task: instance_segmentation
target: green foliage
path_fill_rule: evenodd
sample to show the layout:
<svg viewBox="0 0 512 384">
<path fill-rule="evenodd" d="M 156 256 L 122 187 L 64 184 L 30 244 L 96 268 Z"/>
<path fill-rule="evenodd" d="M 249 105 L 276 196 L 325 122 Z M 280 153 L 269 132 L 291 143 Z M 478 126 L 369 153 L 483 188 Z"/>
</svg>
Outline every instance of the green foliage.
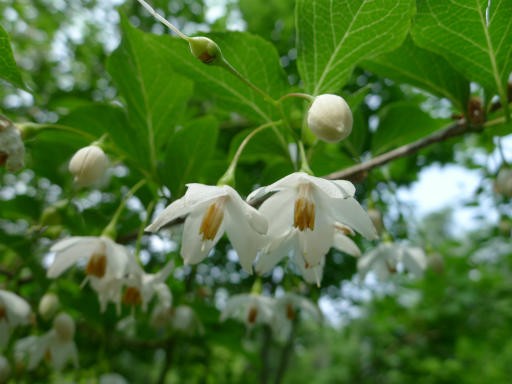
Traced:
<svg viewBox="0 0 512 384">
<path fill-rule="evenodd" d="M 9 36 L 8 35 L 4 28 L 0 24 L 0 78 L 8 82 L 17 87 L 21 88 L 25 88 L 20 72 L 18 68 L 14 59 L 10 44 Z"/>
</svg>

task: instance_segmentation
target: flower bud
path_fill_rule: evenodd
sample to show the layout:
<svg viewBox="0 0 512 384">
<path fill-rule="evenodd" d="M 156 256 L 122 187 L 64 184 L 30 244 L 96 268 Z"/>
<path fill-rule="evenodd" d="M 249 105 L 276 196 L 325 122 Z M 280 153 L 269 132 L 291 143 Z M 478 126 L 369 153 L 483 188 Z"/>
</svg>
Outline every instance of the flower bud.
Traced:
<svg viewBox="0 0 512 384">
<path fill-rule="evenodd" d="M 8 172 L 15 172 L 23 168 L 24 162 L 25 148 L 18 129 L 7 119 L 1 116 L 0 117 L 0 165 L 5 165 Z"/>
<path fill-rule="evenodd" d="M 506 197 L 512 197 L 512 169 L 506 168 L 501 168 L 496 178 L 494 186 L 496 192 Z"/>
<path fill-rule="evenodd" d="M 40 315 L 44 320 L 48 320 L 55 314 L 59 307 L 59 300 L 57 296 L 53 293 L 46 293 L 41 299 L 38 307 L 38 311 Z"/>
<path fill-rule="evenodd" d="M 69 164 L 69 170 L 74 176 L 74 182 L 79 187 L 90 186 L 101 180 L 108 166 L 108 159 L 107 157 L 101 148 L 95 145 L 91 145 L 80 149 L 73 156 Z"/>
<path fill-rule="evenodd" d="M 75 332 L 75 325 L 74 321 L 71 316 L 65 313 L 61 313 L 56 316 L 53 322 L 53 327 L 59 339 L 63 341 L 69 341 L 73 339 Z"/>
<path fill-rule="evenodd" d="M 318 138 L 327 142 L 337 142 L 345 138 L 351 133 L 353 121 L 352 113 L 349 106 L 343 98 L 337 95 L 329 94 L 323 94 L 315 98 L 308 112 L 307 121 L 308 125 L 311 130 Z"/>
<path fill-rule="evenodd" d="M 213 64 L 217 59 L 222 57 L 221 51 L 217 44 L 212 40 L 206 37 L 199 36 L 201 37 L 193 37 L 189 39 L 189 43 L 190 49 L 193 55 L 202 62 L 206 64 Z"/>
</svg>

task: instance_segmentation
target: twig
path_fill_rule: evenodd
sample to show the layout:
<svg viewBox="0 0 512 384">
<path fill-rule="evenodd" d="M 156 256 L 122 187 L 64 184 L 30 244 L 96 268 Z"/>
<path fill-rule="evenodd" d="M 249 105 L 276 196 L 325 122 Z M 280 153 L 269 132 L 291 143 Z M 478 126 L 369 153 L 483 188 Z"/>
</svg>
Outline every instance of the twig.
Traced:
<svg viewBox="0 0 512 384">
<path fill-rule="evenodd" d="M 468 126 L 465 119 L 461 119 L 456 122 L 443 129 L 409 144 L 406 144 L 367 161 L 327 175 L 324 178 L 333 180 L 338 179 L 358 179 L 368 171 L 396 159 L 408 156 L 417 152 L 421 149 L 436 143 L 442 142 L 450 138 L 460 136 L 469 132 L 476 132 L 483 127 L 476 128 Z"/>
</svg>

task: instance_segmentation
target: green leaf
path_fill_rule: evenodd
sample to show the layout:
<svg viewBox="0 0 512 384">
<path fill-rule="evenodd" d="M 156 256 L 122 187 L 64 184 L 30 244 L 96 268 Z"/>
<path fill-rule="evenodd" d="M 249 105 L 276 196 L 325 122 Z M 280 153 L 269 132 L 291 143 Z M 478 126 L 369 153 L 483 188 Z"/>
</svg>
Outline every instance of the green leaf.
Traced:
<svg viewBox="0 0 512 384">
<path fill-rule="evenodd" d="M 193 121 L 186 125 L 175 133 L 170 139 L 166 151 L 164 162 L 161 166 L 161 173 L 164 181 L 171 191 L 174 197 L 180 196 L 184 193 L 185 184 L 202 180 L 202 172 L 214 152 L 218 134 L 218 123 L 212 116 L 208 116 Z"/>
<path fill-rule="evenodd" d="M 469 82 L 458 72 L 452 67 L 450 63 L 441 56 L 416 46 L 409 36 L 402 46 L 391 52 L 380 55 L 373 59 L 364 62 L 363 66 L 373 72 L 380 76 L 387 77 L 393 80 L 410 84 L 442 98 L 446 98 L 450 100 L 458 110 L 464 111 L 469 95 Z"/>
<path fill-rule="evenodd" d="M 508 0 L 467 0 L 458 2 L 441 0 L 417 0 L 417 14 L 412 32 L 413 39 L 419 46 L 441 55 L 445 58 L 470 81 L 476 81 L 492 92 L 499 94 L 502 102 L 506 101 L 506 84 L 512 68 L 512 3 Z"/>
<path fill-rule="evenodd" d="M 170 57 L 170 62 L 175 70 L 188 76 L 196 82 L 198 93 L 217 102 L 218 107 L 231 113 L 235 111 L 256 123 L 270 121 L 278 116 L 278 110 L 261 95 L 249 87 L 236 77 L 223 68 L 212 65 L 206 65 L 191 55 L 187 42 L 166 36 L 148 35 L 148 42 Z M 230 32 L 208 34 L 208 37 L 215 41 L 221 49 L 225 58 L 243 76 L 275 99 L 288 92 L 289 86 L 284 72 L 280 64 L 279 57 L 273 45 L 258 37 L 248 33 Z"/>
<path fill-rule="evenodd" d="M 122 43 L 110 57 L 108 63 L 107 68 L 125 101 L 130 125 L 134 135 L 132 139 L 146 154 L 152 167 L 156 167 L 159 151 L 166 144 L 168 136 L 172 134 L 192 94 L 193 85 L 191 81 L 175 73 L 170 64 L 173 60 L 173 56 L 166 51 L 162 51 L 157 44 L 154 44 L 152 36 L 145 34 L 131 26 L 126 19 L 122 17 L 121 24 L 123 36 Z"/>
<path fill-rule="evenodd" d="M 393 148 L 415 141 L 447 125 L 449 121 L 442 119 L 434 119 L 427 113 L 421 110 L 417 104 L 409 102 L 397 102 L 390 105 L 383 109 L 379 117 L 380 120 L 378 128 L 373 137 L 372 146 L 372 154 L 377 155 Z"/>
<path fill-rule="evenodd" d="M 26 89 L 26 87 L 23 81 L 20 73 L 15 61 L 10 44 L 9 36 L 0 24 L 0 78 L 6 81 L 19 88 Z"/>
<path fill-rule="evenodd" d="M 360 61 L 397 48 L 403 41 L 409 29 L 412 10 L 412 1 L 405 0 L 298 0 L 296 11 L 296 19 L 298 39 L 298 67 L 306 90 L 314 95 L 331 92 L 336 92 L 347 82 L 354 68 Z"/>
</svg>

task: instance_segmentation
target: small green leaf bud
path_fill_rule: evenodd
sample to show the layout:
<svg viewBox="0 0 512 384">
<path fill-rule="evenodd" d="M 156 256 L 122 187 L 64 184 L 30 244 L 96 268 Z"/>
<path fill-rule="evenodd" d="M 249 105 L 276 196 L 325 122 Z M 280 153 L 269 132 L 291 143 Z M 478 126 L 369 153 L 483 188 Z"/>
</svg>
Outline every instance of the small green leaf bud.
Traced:
<svg viewBox="0 0 512 384">
<path fill-rule="evenodd" d="M 218 45 L 212 40 L 206 37 L 199 36 L 201 37 L 193 37 L 188 40 L 189 42 L 190 49 L 193 55 L 202 62 L 206 64 L 214 64 L 217 60 L 222 58 L 222 54 L 220 49 Z"/>
<path fill-rule="evenodd" d="M 337 95 L 329 94 L 324 94 L 316 97 L 313 102 L 308 112 L 307 121 L 309 127 L 316 137 L 327 142 L 337 142 L 345 138 L 351 133 L 353 121 L 352 113 L 349 106 L 343 98 Z"/>
</svg>

